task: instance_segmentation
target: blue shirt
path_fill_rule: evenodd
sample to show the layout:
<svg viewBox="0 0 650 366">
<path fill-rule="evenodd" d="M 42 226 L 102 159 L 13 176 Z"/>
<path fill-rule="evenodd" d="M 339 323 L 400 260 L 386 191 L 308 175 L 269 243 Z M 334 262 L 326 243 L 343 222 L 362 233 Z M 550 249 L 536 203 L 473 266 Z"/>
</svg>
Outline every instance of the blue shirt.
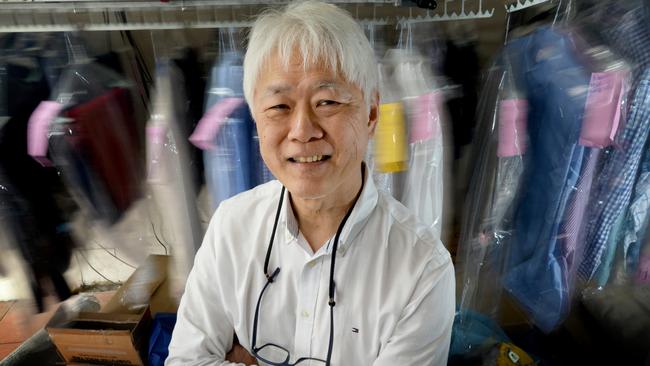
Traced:
<svg viewBox="0 0 650 366">
<path fill-rule="evenodd" d="M 621 15 L 615 13 L 617 8 L 613 7 L 612 16 L 616 24 L 604 26 L 603 32 L 609 43 L 622 55 L 638 66 L 633 78 L 634 82 L 625 126 L 617 137 L 615 146 L 608 154 L 591 199 L 598 204 L 591 207 L 586 228 L 586 246 L 584 259 L 579 269 L 581 276 L 586 280 L 591 279 L 601 264 L 604 253 L 608 253 L 608 238 L 618 233 L 612 233 L 616 219 L 627 209 L 630 203 L 642 156 L 650 128 L 650 28 L 643 12 L 637 11 L 629 11 Z M 641 216 L 635 219 L 641 221 Z"/>
</svg>

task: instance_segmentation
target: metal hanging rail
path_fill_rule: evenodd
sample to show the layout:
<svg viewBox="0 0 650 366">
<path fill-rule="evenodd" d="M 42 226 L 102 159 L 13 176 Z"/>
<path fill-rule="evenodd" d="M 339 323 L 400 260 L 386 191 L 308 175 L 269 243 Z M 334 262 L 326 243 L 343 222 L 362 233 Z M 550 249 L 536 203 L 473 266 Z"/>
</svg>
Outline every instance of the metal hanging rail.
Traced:
<svg viewBox="0 0 650 366">
<path fill-rule="evenodd" d="M 0 0 L 0 10 L 68 10 L 82 10 L 84 9 L 92 11 L 119 10 L 150 8 L 178 9 L 196 7 L 222 7 L 248 5 L 264 5 L 285 4 L 291 1 L 286 0 L 174 0 L 166 1 L 144 0 L 112 0 L 108 1 L 96 0 Z M 401 0 L 326 0 L 330 3 L 343 4 L 388 4 L 401 5 Z"/>
<path fill-rule="evenodd" d="M 237 28 L 250 26 L 252 17 L 258 12 L 261 6 L 287 3 L 289 0 L 171 0 L 167 2 L 147 0 L 113 0 L 107 1 L 93 0 L 0 0 L 0 33 L 23 32 L 100 31 L 179 29 L 218 28 Z M 426 11 L 425 17 L 421 14 L 412 16 L 410 10 L 408 18 L 398 15 L 367 19 L 357 16 L 361 23 L 379 25 L 403 23 L 413 23 L 485 18 L 493 16 L 494 9 L 484 10 L 483 4 L 484 0 L 438 0 L 444 3 L 444 13 Z M 401 5 L 401 0 L 329 0 L 328 2 L 346 5 L 368 6 L 393 9 Z M 459 5 L 460 12 L 447 12 L 448 3 Z M 466 2 L 469 8 L 474 10 L 466 11 Z"/>
<path fill-rule="evenodd" d="M 0 33 L 15 32 L 48 32 L 85 30 L 89 31 L 139 30 L 246 27 L 250 26 L 250 20 L 259 6 L 288 3 L 286 0 L 196 0 L 163 2 L 147 0 L 133 1 L 63 0 L 54 1 L 46 0 L 21 1 L 15 0 L 0 0 Z M 399 0 L 332 0 L 331 3 L 382 6 L 399 5 Z M 378 24 L 389 22 L 385 19 L 372 20 Z"/>
</svg>

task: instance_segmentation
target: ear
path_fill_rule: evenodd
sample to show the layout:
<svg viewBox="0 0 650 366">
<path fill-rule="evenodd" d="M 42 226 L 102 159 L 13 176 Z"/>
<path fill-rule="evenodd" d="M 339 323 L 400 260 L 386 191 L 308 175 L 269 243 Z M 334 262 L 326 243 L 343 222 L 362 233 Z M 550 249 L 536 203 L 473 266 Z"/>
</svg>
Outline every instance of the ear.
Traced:
<svg viewBox="0 0 650 366">
<path fill-rule="evenodd" d="M 370 137 L 373 137 L 375 132 L 376 127 L 379 117 L 379 110 L 380 96 L 378 91 L 376 91 L 371 99 L 369 107 L 368 125 L 370 134 Z"/>
</svg>

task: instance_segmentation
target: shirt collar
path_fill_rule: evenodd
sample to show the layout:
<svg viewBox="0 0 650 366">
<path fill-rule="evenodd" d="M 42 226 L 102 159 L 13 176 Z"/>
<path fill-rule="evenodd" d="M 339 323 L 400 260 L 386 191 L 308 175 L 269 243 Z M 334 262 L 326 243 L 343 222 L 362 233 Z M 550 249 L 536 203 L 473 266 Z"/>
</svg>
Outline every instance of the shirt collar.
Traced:
<svg viewBox="0 0 650 366">
<path fill-rule="evenodd" d="M 367 164 L 364 163 L 365 175 L 365 179 L 362 191 L 344 227 L 340 237 L 337 251 L 339 255 L 344 256 L 352 243 L 364 227 L 377 203 L 378 199 L 378 192 Z M 287 190 L 283 204 L 282 215 L 282 226 L 284 226 L 285 240 L 287 244 L 292 243 L 299 238 L 299 227 L 289 200 Z M 332 247 L 331 242 L 327 244 L 327 253 L 331 252 Z"/>
</svg>

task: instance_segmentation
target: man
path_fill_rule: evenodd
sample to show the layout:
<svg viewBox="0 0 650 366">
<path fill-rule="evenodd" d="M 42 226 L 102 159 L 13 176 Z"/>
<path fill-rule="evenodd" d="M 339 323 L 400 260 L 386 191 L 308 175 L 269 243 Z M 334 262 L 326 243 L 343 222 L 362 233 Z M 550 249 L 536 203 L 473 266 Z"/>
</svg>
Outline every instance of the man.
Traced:
<svg viewBox="0 0 650 366">
<path fill-rule="evenodd" d="M 282 365 L 446 365 L 454 312 L 454 275 L 450 256 L 440 241 L 403 206 L 388 195 L 377 190 L 363 158 L 378 120 L 378 74 L 373 52 L 358 24 L 345 12 L 332 5 L 316 2 L 301 2 L 261 15 L 252 30 L 244 63 L 244 91 L 258 129 L 262 157 L 277 180 L 224 201 L 215 212 L 187 283 L 169 350 L 167 365 L 226 365 L 239 364 Z"/>
</svg>

